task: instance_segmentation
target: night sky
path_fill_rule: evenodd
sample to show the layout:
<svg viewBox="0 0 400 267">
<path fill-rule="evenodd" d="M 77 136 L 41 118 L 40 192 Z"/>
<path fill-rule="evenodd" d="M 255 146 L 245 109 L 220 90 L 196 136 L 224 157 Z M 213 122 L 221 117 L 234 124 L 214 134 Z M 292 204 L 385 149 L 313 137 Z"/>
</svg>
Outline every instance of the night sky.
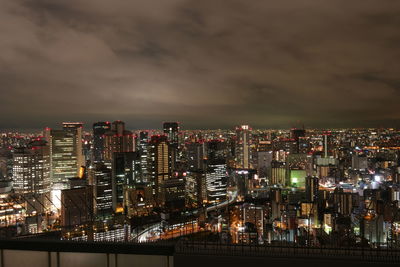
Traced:
<svg viewBox="0 0 400 267">
<path fill-rule="evenodd" d="M 39 128 L 58 125 L 63 120 L 82 121 L 90 125 L 95 121 L 122 119 L 131 129 L 160 128 L 163 121 L 181 121 L 184 128 L 233 128 L 235 124 L 247 123 L 256 128 L 287 128 L 300 124 L 310 127 L 400 127 L 400 0 L 260 0 L 171 0 L 147 1 L 125 0 L 0 0 L 0 128 Z"/>
</svg>

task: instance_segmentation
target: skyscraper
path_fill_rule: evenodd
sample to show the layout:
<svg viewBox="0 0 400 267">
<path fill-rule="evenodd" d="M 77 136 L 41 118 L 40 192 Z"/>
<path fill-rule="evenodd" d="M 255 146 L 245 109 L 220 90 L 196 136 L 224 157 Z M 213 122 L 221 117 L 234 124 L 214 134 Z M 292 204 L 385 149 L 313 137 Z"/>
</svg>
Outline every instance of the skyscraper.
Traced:
<svg viewBox="0 0 400 267">
<path fill-rule="evenodd" d="M 172 174 L 172 164 L 170 147 L 168 141 L 167 136 L 161 135 L 152 136 L 149 144 L 151 164 L 150 167 L 150 171 L 151 181 L 153 185 L 154 189 L 155 199 L 159 205 L 165 202 L 165 196 L 163 188 L 164 181 L 170 179 Z"/>
<path fill-rule="evenodd" d="M 205 165 L 206 153 L 206 144 L 203 142 L 194 142 L 192 143 L 191 143 L 186 146 L 187 150 L 187 153 L 188 167 L 190 171 L 195 171 L 204 170 Z"/>
<path fill-rule="evenodd" d="M 213 161 L 208 164 L 206 175 L 206 179 L 207 193 L 208 202 L 214 203 L 215 202 L 220 202 L 226 200 L 227 192 L 227 165 L 225 161 Z"/>
<path fill-rule="evenodd" d="M 125 123 L 121 121 L 114 121 L 111 126 L 111 130 L 105 133 L 105 160 L 111 163 L 112 157 L 114 152 L 130 152 L 134 151 L 134 137 L 132 132 L 125 130 Z"/>
<path fill-rule="evenodd" d="M 251 152 L 251 145 L 252 141 L 251 128 L 247 125 L 242 125 L 238 127 L 236 127 L 236 134 L 235 155 L 236 167 L 238 168 L 245 169 L 249 169 L 252 167 L 251 164 L 252 157 Z"/>
<path fill-rule="evenodd" d="M 131 187 L 136 183 L 142 183 L 141 160 L 138 152 L 115 152 L 113 156 L 112 173 L 112 199 L 113 207 L 114 211 L 119 212 L 123 211 L 125 207 L 123 206 L 124 200 L 124 190 L 129 187 Z"/>
<path fill-rule="evenodd" d="M 202 169 L 201 171 L 189 172 L 187 174 L 185 183 L 186 199 L 186 204 L 189 206 L 201 207 L 202 203 L 207 201 L 207 192 L 206 175 L 205 173 Z"/>
<path fill-rule="evenodd" d="M 141 164 L 142 176 L 144 182 L 146 182 L 149 180 L 148 171 L 148 163 L 149 159 L 148 154 L 148 148 L 149 144 L 148 135 L 148 131 L 142 131 L 139 133 L 139 137 L 137 149 L 140 155 Z"/>
<path fill-rule="evenodd" d="M 98 122 L 93 124 L 93 161 L 96 162 L 101 162 L 104 160 L 105 142 L 105 133 L 111 130 L 111 123 L 109 122 Z"/>
<path fill-rule="evenodd" d="M 269 169 L 271 168 L 271 164 L 273 157 L 272 151 L 266 152 L 262 151 L 258 151 L 256 155 L 257 155 L 257 168 L 258 176 L 261 177 L 267 177 Z"/>
<path fill-rule="evenodd" d="M 172 171 L 175 171 L 176 164 L 180 156 L 179 153 L 180 153 L 179 148 L 179 132 L 180 128 L 178 122 L 165 122 L 163 125 L 164 136 L 165 134 L 169 143 L 169 152 L 171 156 L 171 164 Z"/>
<path fill-rule="evenodd" d="M 51 183 L 50 176 L 50 157 L 49 148 L 44 140 L 37 140 L 32 142 L 25 148 L 18 148 L 13 155 L 13 187 L 16 193 L 22 194 L 28 200 L 27 209 L 28 213 L 34 211 L 40 213 L 45 212 L 49 207 L 50 187 Z"/>
<path fill-rule="evenodd" d="M 63 130 L 52 130 L 48 128 L 45 129 L 45 136 L 50 146 L 51 173 L 52 187 L 58 189 L 62 189 L 68 187 L 68 178 L 77 177 L 80 167 L 84 165 L 84 158 L 82 152 L 82 123 L 63 123 Z"/>
<path fill-rule="evenodd" d="M 63 130 L 67 132 L 70 132 L 74 134 L 75 138 L 74 142 L 75 142 L 76 155 L 77 159 L 77 165 L 78 171 L 80 167 L 85 165 L 83 152 L 82 139 L 83 123 L 79 122 L 63 122 Z"/>
<path fill-rule="evenodd" d="M 291 153 L 300 153 L 300 138 L 301 138 L 305 137 L 305 133 L 306 133 L 305 129 L 292 128 L 290 134 L 290 138 L 296 142 L 296 145 L 293 152 L 292 150 Z"/>
<path fill-rule="evenodd" d="M 269 180 L 271 185 L 278 185 L 285 186 L 289 183 L 287 183 L 286 175 L 287 171 L 286 164 L 285 162 L 275 161 L 277 160 L 272 160 L 271 163 L 271 171 L 270 178 Z"/>
<path fill-rule="evenodd" d="M 219 140 L 213 140 L 208 142 L 207 143 L 206 177 L 207 197 L 208 202 L 220 202 L 226 200 L 227 184 L 228 175 L 227 174 L 227 165 L 226 161 L 227 147 L 226 143 Z"/>
<path fill-rule="evenodd" d="M 332 136 L 330 132 L 325 132 L 323 135 L 323 147 L 324 157 L 327 158 L 327 157 L 332 155 Z"/>
<path fill-rule="evenodd" d="M 306 195 L 306 200 L 309 202 L 315 202 L 317 199 L 319 187 L 319 179 L 316 177 L 315 177 L 310 176 L 306 177 L 306 183 L 305 187 Z"/>
<path fill-rule="evenodd" d="M 169 142 L 172 147 L 178 148 L 179 140 L 178 136 L 179 132 L 179 123 L 177 122 L 164 122 L 163 127 L 164 134 L 167 136 Z"/>
<path fill-rule="evenodd" d="M 92 170 L 91 168 L 89 174 L 91 181 L 92 186 L 93 184 L 95 202 L 96 204 L 95 208 L 95 212 L 98 216 L 102 217 L 107 216 L 112 214 L 112 171 L 108 168 L 102 163 L 97 163 Z"/>
<path fill-rule="evenodd" d="M 61 191 L 61 225 L 64 227 L 71 227 L 91 222 L 93 219 L 94 210 L 93 209 L 93 190 L 92 186 L 86 185 L 78 185 L 80 186 L 75 186 L 69 189 L 65 189 Z"/>
<path fill-rule="evenodd" d="M 186 173 L 182 173 L 174 172 L 170 179 L 164 180 L 162 185 L 163 197 L 162 202 L 163 206 L 171 210 L 182 209 L 185 205 L 185 183 Z"/>
</svg>

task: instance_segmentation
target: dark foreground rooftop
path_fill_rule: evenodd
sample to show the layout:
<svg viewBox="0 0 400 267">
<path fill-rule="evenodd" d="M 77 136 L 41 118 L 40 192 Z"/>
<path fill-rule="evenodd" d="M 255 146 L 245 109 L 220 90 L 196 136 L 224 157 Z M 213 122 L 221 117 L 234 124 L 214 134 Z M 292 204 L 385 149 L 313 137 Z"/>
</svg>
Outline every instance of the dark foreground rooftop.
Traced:
<svg viewBox="0 0 400 267">
<path fill-rule="evenodd" d="M 82 266 L 101 266 L 108 267 L 113 266 L 117 267 L 134 266 L 191 266 L 189 267 L 204 266 L 210 267 L 217 266 L 272 266 L 314 265 L 348 267 L 361 266 L 394 266 L 400 264 L 400 250 L 390 249 L 350 248 L 312 248 L 280 246 L 262 246 L 230 245 L 193 242 L 181 242 L 150 243 L 144 244 L 108 242 L 86 242 L 39 240 L 30 239 L 28 240 L 0 240 L 1 260 L 1 267 L 11 267 L 25 264 L 24 260 L 29 261 L 29 257 L 36 260 L 32 262 L 32 266 L 46 266 L 50 267 L 71 266 L 71 262 L 75 261 L 75 267 Z M 37 256 L 43 260 L 37 260 Z"/>
</svg>

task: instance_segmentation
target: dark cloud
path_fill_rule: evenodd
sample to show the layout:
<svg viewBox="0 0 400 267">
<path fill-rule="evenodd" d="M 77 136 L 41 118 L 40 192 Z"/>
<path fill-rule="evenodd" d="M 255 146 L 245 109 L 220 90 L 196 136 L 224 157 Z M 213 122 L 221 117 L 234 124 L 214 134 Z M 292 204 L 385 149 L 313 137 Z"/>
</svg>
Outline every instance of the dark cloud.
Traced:
<svg viewBox="0 0 400 267">
<path fill-rule="evenodd" d="M 400 2 L 396 0 L 317 1 L 313 0 L 281 1 L 254 1 L 232 0 L 228 1 L 162 0 L 155 1 L 97 0 L 0 0 L 0 35 L 0 117 L 3 128 L 38 128 L 48 125 L 53 126 L 63 120 L 82 120 L 89 124 L 98 120 L 124 119 L 131 128 L 158 128 L 163 120 L 180 120 L 186 128 L 229 127 L 239 123 L 248 123 L 256 127 L 289 127 L 299 121 L 310 127 L 381 126 L 399 126 L 400 68 L 399 30 L 400 24 Z"/>
</svg>

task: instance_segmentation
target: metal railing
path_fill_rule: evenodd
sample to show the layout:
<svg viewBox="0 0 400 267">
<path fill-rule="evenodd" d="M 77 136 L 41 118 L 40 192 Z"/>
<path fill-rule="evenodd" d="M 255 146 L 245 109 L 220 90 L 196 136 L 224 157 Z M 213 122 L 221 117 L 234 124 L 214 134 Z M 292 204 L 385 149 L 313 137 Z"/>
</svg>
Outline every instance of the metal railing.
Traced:
<svg viewBox="0 0 400 267">
<path fill-rule="evenodd" d="M 230 244 L 203 242 L 183 241 L 181 240 L 175 245 L 175 254 L 198 255 L 231 256 L 250 257 L 263 257 L 286 258 L 307 258 L 337 260 L 349 260 L 375 262 L 398 263 L 400 262 L 400 250 L 398 249 L 355 248 L 325 247 L 305 247 L 293 246 L 271 245 L 262 245 Z"/>
</svg>

